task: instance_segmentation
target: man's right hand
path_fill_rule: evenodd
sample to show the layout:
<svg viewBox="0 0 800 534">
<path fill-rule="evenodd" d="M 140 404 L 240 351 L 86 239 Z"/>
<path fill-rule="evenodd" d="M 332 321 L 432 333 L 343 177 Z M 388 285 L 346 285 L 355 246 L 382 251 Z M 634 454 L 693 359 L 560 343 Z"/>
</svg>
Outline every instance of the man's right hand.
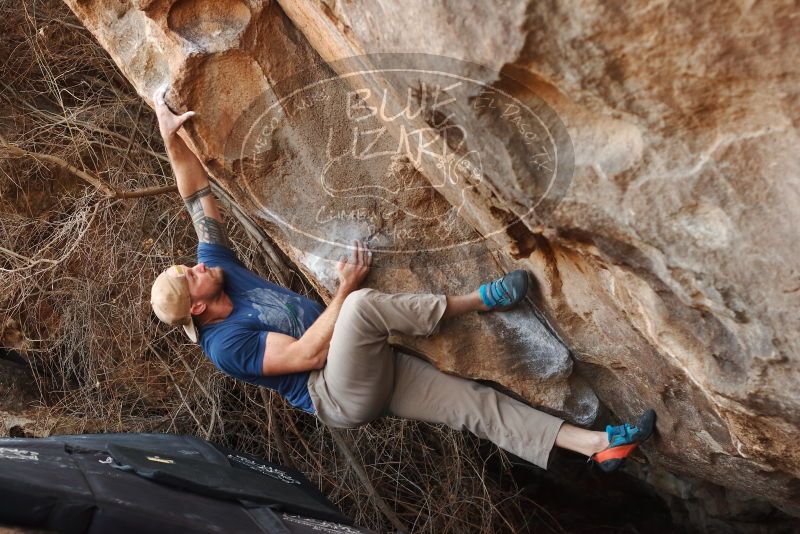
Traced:
<svg viewBox="0 0 800 534">
<path fill-rule="evenodd" d="M 353 246 L 354 250 L 352 256 L 347 260 L 340 261 L 337 266 L 340 281 L 339 292 L 345 295 L 356 290 L 368 273 L 372 260 L 372 252 L 360 241 L 354 241 Z"/>
<path fill-rule="evenodd" d="M 195 115 L 195 111 L 189 111 L 180 115 L 175 115 L 167 106 L 165 100 L 165 96 L 169 86 L 163 84 L 154 94 L 153 98 L 155 105 L 155 109 L 158 121 L 160 132 L 165 141 L 173 137 L 179 128 L 189 119 Z"/>
</svg>

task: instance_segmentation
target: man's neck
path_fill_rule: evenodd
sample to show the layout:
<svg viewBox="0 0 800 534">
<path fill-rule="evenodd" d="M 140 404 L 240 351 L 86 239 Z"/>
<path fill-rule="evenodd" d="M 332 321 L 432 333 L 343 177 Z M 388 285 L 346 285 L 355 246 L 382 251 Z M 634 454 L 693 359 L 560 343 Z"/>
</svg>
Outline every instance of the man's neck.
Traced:
<svg viewBox="0 0 800 534">
<path fill-rule="evenodd" d="M 224 291 L 220 293 L 219 297 L 207 305 L 206 309 L 202 314 L 197 317 L 198 323 L 203 326 L 220 322 L 228 317 L 233 312 L 233 302 Z"/>
</svg>

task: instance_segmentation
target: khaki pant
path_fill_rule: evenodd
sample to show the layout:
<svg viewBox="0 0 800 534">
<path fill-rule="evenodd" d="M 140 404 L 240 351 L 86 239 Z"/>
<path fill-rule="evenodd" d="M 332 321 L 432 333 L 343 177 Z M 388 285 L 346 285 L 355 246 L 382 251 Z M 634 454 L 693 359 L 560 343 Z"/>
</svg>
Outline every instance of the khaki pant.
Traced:
<svg viewBox="0 0 800 534">
<path fill-rule="evenodd" d="M 320 419 L 330 426 L 340 428 L 357 427 L 387 413 L 405 418 L 434 423 L 441 423 L 458 430 L 465 429 L 544 469 L 563 420 L 537 410 L 479 383 L 443 373 L 421 359 L 394 351 L 387 341 L 391 334 L 429 335 L 435 332 L 446 307 L 446 298 L 440 295 L 418 294 L 387 294 L 363 288 L 347 297 L 334 328 L 326 368 L 311 373 L 308 383 L 311 398 Z"/>
</svg>

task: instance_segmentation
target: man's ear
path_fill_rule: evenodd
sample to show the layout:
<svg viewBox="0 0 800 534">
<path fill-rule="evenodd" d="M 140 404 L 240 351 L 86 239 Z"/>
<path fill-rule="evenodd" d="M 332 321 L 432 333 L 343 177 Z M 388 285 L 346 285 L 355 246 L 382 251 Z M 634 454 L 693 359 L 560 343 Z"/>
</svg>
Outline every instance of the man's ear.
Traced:
<svg viewBox="0 0 800 534">
<path fill-rule="evenodd" d="M 199 316 L 205 311 L 207 307 L 206 303 L 202 302 L 196 302 L 191 305 L 190 311 L 191 315 L 195 316 Z"/>
</svg>

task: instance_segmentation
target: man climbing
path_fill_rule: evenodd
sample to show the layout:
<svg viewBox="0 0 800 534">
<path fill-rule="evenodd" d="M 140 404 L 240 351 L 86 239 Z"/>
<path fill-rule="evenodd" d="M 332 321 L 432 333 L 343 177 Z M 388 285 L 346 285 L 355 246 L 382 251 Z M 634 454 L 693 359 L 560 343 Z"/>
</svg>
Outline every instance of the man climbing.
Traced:
<svg viewBox="0 0 800 534">
<path fill-rule="evenodd" d="M 518 303 L 526 295 L 528 280 L 526 271 L 515 271 L 466 295 L 388 294 L 369 289 L 357 289 L 371 266 L 372 254 L 363 243 L 354 242 L 352 257 L 338 264 L 339 287 L 326 309 L 307 298 L 264 280 L 245 268 L 230 250 L 219 210 L 204 169 L 177 132 L 195 113 L 173 114 L 165 103 L 166 87 L 154 94 L 159 127 L 176 177 L 178 189 L 191 216 L 199 240 L 196 266 L 173 265 L 160 274 L 152 286 L 151 303 L 158 318 L 171 325 L 180 325 L 220 370 L 234 377 L 279 391 L 294 407 L 313 413 L 329 426 L 343 428 L 360 426 L 386 414 L 463 428 L 544 469 L 554 445 L 589 456 L 605 471 L 614 471 L 635 448 L 652 434 L 655 412 L 646 410 L 635 425 L 608 426 L 605 432 L 588 431 L 569 424 L 481 384 L 440 372 L 423 360 L 393 351 L 387 340 L 391 334 L 430 335 L 436 332 L 441 321 L 470 312 L 508 309 Z"/>
</svg>

